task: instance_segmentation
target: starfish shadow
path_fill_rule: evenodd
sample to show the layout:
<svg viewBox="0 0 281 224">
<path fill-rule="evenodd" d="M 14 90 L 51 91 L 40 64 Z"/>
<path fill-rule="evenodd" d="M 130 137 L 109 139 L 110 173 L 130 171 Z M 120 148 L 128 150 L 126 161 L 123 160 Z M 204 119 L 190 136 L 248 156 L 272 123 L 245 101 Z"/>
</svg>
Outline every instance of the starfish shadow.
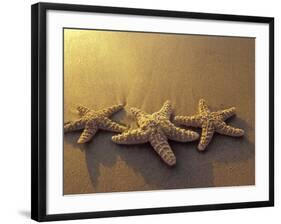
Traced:
<svg viewBox="0 0 281 224">
<path fill-rule="evenodd" d="M 246 132 L 245 136 L 237 138 L 215 134 L 213 140 L 204 152 L 198 152 L 197 147 L 198 142 L 180 143 L 171 141 L 169 142 L 177 158 L 177 163 L 175 167 L 169 167 L 165 165 L 153 150 L 149 144 L 121 147 L 120 147 L 120 155 L 122 159 L 145 179 L 146 183 L 156 189 L 192 188 L 193 187 L 208 187 L 213 186 L 213 165 L 215 162 L 222 163 L 235 163 L 255 158 L 255 144 L 248 139 L 247 132 L 250 128 L 244 120 L 236 117 L 236 118 L 229 119 L 236 126 L 244 129 Z"/>
<path fill-rule="evenodd" d="M 108 134 L 103 133 L 99 133 L 99 139 L 93 142 L 87 146 L 86 151 L 86 159 L 88 170 L 90 174 L 91 180 L 94 186 L 95 186 L 98 180 L 99 172 L 99 165 L 101 164 L 108 167 L 112 167 L 115 164 L 117 157 L 115 146 L 115 145 L 110 142 L 110 136 L 108 136 Z"/>
<path fill-rule="evenodd" d="M 170 144 L 177 158 L 177 164 L 172 167 L 167 166 L 155 152 L 149 144 L 121 147 L 119 148 L 120 157 L 127 163 L 129 167 L 133 168 L 135 172 L 139 173 L 144 179 L 147 185 L 154 189 L 162 190 L 167 189 L 175 189 L 191 187 L 205 187 L 212 186 L 212 174 L 208 168 L 206 163 L 198 165 L 197 163 L 191 161 L 197 161 L 200 159 L 198 153 L 194 153 L 196 143 L 183 144 L 170 141 Z M 199 181 L 196 177 L 200 173 L 205 173 L 204 178 Z"/>
<path fill-rule="evenodd" d="M 91 181 L 93 186 L 97 188 L 100 174 L 100 164 L 108 168 L 115 166 L 118 157 L 127 164 L 127 166 L 133 169 L 135 173 L 140 174 L 145 181 L 146 186 L 143 188 L 134 189 L 134 186 L 128 188 L 137 191 L 147 189 L 161 189 L 174 189 L 190 187 L 205 187 L 212 186 L 212 178 L 210 170 L 205 164 L 198 166 L 191 161 L 199 161 L 200 157 L 197 152 L 195 153 L 196 142 L 187 144 L 179 143 L 170 141 L 170 144 L 173 149 L 178 159 L 177 163 L 175 167 L 170 167 L 165 164 L 148 143 L 139 145 L 120 145 L 113 143 L 110 139 L 113 134 L 101 131 L 97 133 L 94 139 L 90 143 L 82 144 L 77 144 L 73 139 L 79 138 L 79 134 L 69 134 L 65 139 L 68 143 L 70 142 L 76 149 L 78 148 L 85 153 L 85 160 Z M 199 181 L 195 178 L 198 173 L 205 173 L 205 177 L 203 181 Z M 118 175 L 112 173 L 119 179 Z M 117 191 L 124 191 L 122 188 Z M 103 190 L 100 188 L 99 192 Z"/>
<path fill-rule="evenodd" d="M 223 163 L 244 161 L 250 158 L 254 158 L 255 152 L 254 143 L 248 140 L 247 131 L 249 128 L 246 122 L 236 117 L 233 121 L 230 118 L 229 121 L 235 126 L 243 128 L 246 132 L 246 136 L 237 138 L 215 134 L 212 141 L 204 152 L 198 152 L 197 147 L 198 141 L 186 143 L 181 143 L 170 141 L 169 142 L 177 158 L 177 164 L 173 167 L 167 166 L 155 152 L 150 144 L 132 145 L 119 145 L 112 142 L 111 137 L 114 133 L 99 131 L 90 143 L 84 144 L 77 144 L 75 140 L 79 138 L 79 134 L 70 133 L 65 136 L 65 141 L 73 145 L 74 148 L 79 148 L 84 151 L 87 168 L 93 186 L 97 187 L 100 174 L 100 165 L 110 168 L 115 166 L 118 158 L 125 162 L 128 167 L 143 178 L 146 186 L 140 187 L 129 186 L 129 190 L 140 191 L 150 189 L 159 189 L 157 190 L 203 187 L 210 187 L 214 186 L 213 181 L 213 162 Z M 112 172 L 112 175 L 116 175 L 115 180 L 119 178 L 127 178 L 121 175 Z M 117 189 L 114 191 L 127 191 L 127 189 Z M 99 193 L 103 190 L 99 188 Z"/>
<path fill-rule="evenodd" d="M 118 154 L 117 152 L 116 145 L 110 141 L 111 136 L 112 134 L 101 131 L 95 135 L 95 136 L 92 141 L 86 144 L 78 146 L 85 152 L 85 157 L 90 178 L 93 186 L 96 187 L 98 183 L 98 178 L 100 175 L 100 166 L 102 165 L 106 167 L 112 167 L 116 162 Z"/>
</svg>

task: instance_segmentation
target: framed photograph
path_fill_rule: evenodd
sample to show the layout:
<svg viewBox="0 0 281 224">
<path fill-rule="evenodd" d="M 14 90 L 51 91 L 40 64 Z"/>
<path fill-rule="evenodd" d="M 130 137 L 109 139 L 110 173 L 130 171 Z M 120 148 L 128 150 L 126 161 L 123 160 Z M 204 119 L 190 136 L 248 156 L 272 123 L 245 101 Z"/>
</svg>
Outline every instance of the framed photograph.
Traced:
<svg viewBox="0 0 281 224">
<path fill-rule="evenodd" d="M 45 221 L 152 214 L 229 209 L 274 206 L 274 18 L 264 17 L 126 8 L 45 3 L 32 4 L 32 220 Z"/>
</svg>

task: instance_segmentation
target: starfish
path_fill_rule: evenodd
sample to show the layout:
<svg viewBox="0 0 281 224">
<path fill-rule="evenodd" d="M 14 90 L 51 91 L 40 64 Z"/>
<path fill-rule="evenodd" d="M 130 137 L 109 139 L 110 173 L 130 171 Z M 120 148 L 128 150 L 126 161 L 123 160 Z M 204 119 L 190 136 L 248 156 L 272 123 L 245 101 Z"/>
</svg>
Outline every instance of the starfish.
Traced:
<svg viewBox="0 0 281 224">
<path fill-rule="evenodd" d="M 90 141 L 98 130 L 99 129 L 116 132 L 121 132 L 126 131 L 127 127 L 121 125 L 109 119 L 109 117 L 115 113 L 123 108 L 123 105 L 116 105 L 103 109 L 95 111 L 83 106 L 79 105 L 77 108 L 79 114 L 81 118 L 74 121 L 71 121 L 64 124 L 64 133 L 68 132 L 73 131 L 84 129 L 80 137 L 77 142 L 80 143 L 85 143 Z"/>
<path fill-rule="evenodd" d="M 131 108 L 132 113 L 136 119 L 139 127 L 135 129 L 128 130 L 123 133 L 112 137 L 113 142 L 120 144 L 140 144 L 144 143 L 149 142 L 153 148 L 167 165 L 172 166 L 176 164 L 176 158 L 171 148 L 168 143 L 168 139 L 182 142 L 186 142 L 195 140 L 199 138 L 199 134 L 195 132 L 179 128 L 170 122 L 170 117 L 172 113 L 171 101 L 166 101 L 163 106 L 159 111 L 152 114 L 148 114 L 136 108 Z"/>
<path fill-rule="evenodd" d="M 220 134 L 225 135 L 236 137 L 243 136 L 244 134 L 244 130 L 227 125 L 224 121 L 235 114 L 235 106 L 228 109 L 216 111 L 217 112 L 211 112 L 206 103 L 204 99 L 199 99 L 199 114 L 192 116 L 176 116 L 174 120 L 176 124 L 195 127 L 201 127 L 202 131 L 201 138 L 198 146 L 198 150 L 203 151 L 208 145 L 212 139 L 214 133 L 216 132 Z"/>
</svg>

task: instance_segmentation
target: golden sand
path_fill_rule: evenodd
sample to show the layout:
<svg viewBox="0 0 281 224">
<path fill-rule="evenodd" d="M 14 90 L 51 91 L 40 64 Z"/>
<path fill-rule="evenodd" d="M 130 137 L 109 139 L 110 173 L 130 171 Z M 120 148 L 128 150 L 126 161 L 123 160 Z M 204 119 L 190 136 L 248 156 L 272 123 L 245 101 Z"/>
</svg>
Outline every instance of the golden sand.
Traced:
<svg viewBox="0 0 281 224">
<path fill-rule="evenodd" d="M 75 120 L 77 116 L 74 111 L 77 104 L 82 104 L 94 110 L 125 102 L 125 108 L 111 118 L 116 121 L 137 128 L 134 117 L 129 112 L 129 107 L 136 107 L 149 113 L 157 111 L 167 99 L 171 100 L 175 115 L 196 114 L 198 100 L 203 97 L 214 111 L 223 108 L 227 108 L 235 105 L 238 116 L 229 119 L 228 124 L 245 130 L 245 136 L 239 139 L 217 135 L 209 145 L 205 153 L 199 153 L 196 148 L 198 142 L 184 143 L 169 142 L 177 158 L 177 165 L 172 169 L 168 167 L 157 157 L 149 144 L 130 146 L 117 145 L 111 141 L 112 133 L 100 131 L 91 142 L 81 145 L 75 143 L 81 133 L 70 133 L 64 136 L 64 194 L 86 193 L 120 191 L 131 191 L 236 185 L 249 185 L 254 184 L 254 168 L 255 148 L 254 144 L 255 98 L 255 40 L 250 38 L 213 37 L 209 36 L 152 34 L 127 32 L 111 32 L 84 30 L 74 30 L 66 29 L 64 35 L 64 121 Z M 223 175 L 224 166 L 228 170 L 235 170 L 235 175 Z"/>
</svg>

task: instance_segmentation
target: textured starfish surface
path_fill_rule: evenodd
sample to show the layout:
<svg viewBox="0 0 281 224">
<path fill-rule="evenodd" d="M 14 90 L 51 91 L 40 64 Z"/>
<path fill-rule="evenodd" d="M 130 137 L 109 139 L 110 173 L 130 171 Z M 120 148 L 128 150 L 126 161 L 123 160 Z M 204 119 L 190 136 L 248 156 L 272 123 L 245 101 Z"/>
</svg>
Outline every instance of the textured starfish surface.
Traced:
<svg viewBox="0 0 281 224">
<path fill-rule="evenodd" d="M 166 101 L 163 106 L 159 111 L 152 114 L 148 114 L 136 108 L 131 108 L 132 113 L 136 119 L 139 127 L 135 129 L 129 130 L 121 134 L 112 137 L 112 139 L 115 143 L 122 144 L 139 144 L 149 142 L 153 148 L 157 153 L 163 160 L 167 165 L 172 166 L 176 164 L 176 158 L 168 142 L 168 138 L 169 139 L 182 142 L 186 142 L 195 140 L 199 138 L 199 134 L 195 132 L 179 128 L 170 122 L 170 118 L 172 111 L 172 109 L 170 101 Z"/>
<path fill-rule="evenodd" d="M 123 105 L 116 105 L 103 109 L 95 111 L 88 108 L 80 105 L 80 106 L 76 107 L 81 118 L 74 121 L 71 121 L 64 124 L 64 133 L 84 129 L 80 137 L 77 142 L 80 143 L 85 143 L 90 141 L 98 130 L 99 129 L 116 132 L 121 132 L 126 131 L 127 127 L 121 125 L 109 119 L 109 117 L 115 113 L 123 108 Z"/>
<path fill-rule="evenodd" d="M 199 99 L 199 114 L 192 116 L 176 116 L 174 120 L 175 124 L 194 127 L 198 127 L 202 128 L 202 132 L 200 141 L 198 147 L 199 150 L 202 151 L 206 148 L 212 139 L 214 133 L 216 132 L 220 134 L 225 135 L 237 137 L 244 135 L 244 130 L 227 125 L 224 121 L 235 114 L 235 106 L 228 109 L 216 111 L 217 112 L 211 112 L 206 103 L 204 99 Z"/>
</svg>

